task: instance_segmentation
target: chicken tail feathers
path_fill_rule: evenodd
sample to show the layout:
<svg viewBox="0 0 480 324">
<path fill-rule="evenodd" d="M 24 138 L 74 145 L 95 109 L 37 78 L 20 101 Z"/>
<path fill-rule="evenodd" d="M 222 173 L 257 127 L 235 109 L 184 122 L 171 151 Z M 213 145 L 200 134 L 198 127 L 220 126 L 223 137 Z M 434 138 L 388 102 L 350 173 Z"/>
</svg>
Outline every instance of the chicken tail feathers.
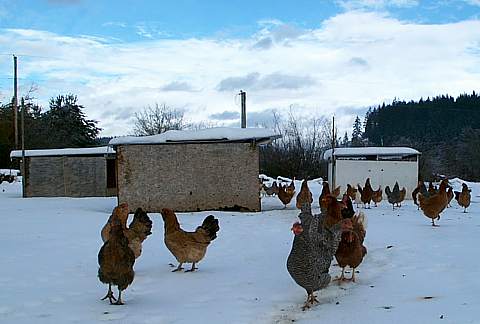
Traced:
<svg viewBox="0 0 480 324">
<path fill-rule="evenodd" d="M 212 215 L 208 215 L 204 220 L 201 226 L 207 232 L 210 239 L 210 240 L 214 240 L 217 236 L 217 233 L 220 229 L 218 219 L 217 219 Z"/>
<path fill-rule="evenodd" d="M 362 212 L 360 212 L 355 215 L 352 218 L 353 231 L 357 234 L 361 242 L 362 243 L 363 243 L 366 233 L 367 224 L 367 220 L 366 215 Z"/>
<path fill-rule="evenodd" d="M 390 197 L 392 193 L 392 192 L 389 186 L 386 186 L 385 188 L 385 192 L 388 197 Z"/>
<path fill-rule="evenodd" d="M 455 191 L 454 190 L 455 198 L 457 201 L 458 201 L 460 193 L 461 192 Z"/>
<path fill-rule="evenodd" d="M 145 211 L 144 212 L 142 208 L 137 208 L 137 210 L 135 211 L 133 219 L 129 226 L 129 229 L 139 234 L 139 237 L 142 241 L 146 239 L 146 237 L 153 233 L 151 232 L 152 228 L 152 222 Z"/>
</svg>

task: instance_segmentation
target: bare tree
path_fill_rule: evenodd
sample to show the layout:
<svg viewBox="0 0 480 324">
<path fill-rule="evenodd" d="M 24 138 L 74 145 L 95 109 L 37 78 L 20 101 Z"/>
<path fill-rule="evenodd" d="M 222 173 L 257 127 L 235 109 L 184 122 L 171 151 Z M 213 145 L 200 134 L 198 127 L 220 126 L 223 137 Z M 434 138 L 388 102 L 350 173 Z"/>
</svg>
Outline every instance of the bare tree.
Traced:
<svg viewBox="0 0 480 324">
<path fill-rule="evenodd" d="M 151 135 L 159 134 L 171 130 L 180 130 L 185 128 L 186 124 L 184 120 L 184 114 L 181 110 L 170 107 L 165 104 L 159 105 L 157 102 L 154 107 L 148 106 L 141 112 L 135 114 L 134 134 L 138 136 Z"/>
<path fill-rule="evenodd" d="M 272 176 L 282 175 L 291 177 L 295 176 L 300 178 L 311 177 L 324 176 L 326 172 L 325 165 L 322 161 L 323 152 L 331 146 L 331 125 L 330 121 L 323 117 L 308 119 L 302 119 L 295 115 L 291 109 L 287 120 L 283 120 L 278 113 L 274 112 L 273 119 L 273 127 L 275 132 L 283 136 L 270 145 L 262 148 L 261 155 L 261 167 L 262 171 Z"/>
</svg>

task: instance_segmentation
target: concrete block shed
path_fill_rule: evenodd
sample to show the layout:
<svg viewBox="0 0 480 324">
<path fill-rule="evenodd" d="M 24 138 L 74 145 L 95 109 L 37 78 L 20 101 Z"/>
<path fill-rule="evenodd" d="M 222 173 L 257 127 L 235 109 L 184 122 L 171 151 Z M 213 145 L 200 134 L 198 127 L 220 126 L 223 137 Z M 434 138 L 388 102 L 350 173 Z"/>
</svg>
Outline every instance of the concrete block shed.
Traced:
<svg viewBox="0 0 480 324">
<path fill-rule="evenodd" d="M 25 150 L 25 173 L 23 176 L 24 186 L 24 197 L 91 197 L 116 196 L 115 155 L 114 150 L 110 147 L 106 146 L 102 147 L 37 150 Z M 22 159 L 22 150 L 11 151 L 10 157 L 13 159 Z"/>
<path fill-rule="evenodd" d="M 406 199 L 411 199 L 411 193 L 416 187 L 418 183 L 418 163 L 420 152 L 414 149 L 406 147 L 360 147 L 356 148 L 338 148 L 327 150 L 324 154 L 324 159 L 328 164 L 328 181 L 331 187 L 335 181 L 335 186 L 341 186 L 342 194 L 346 189 L 348 183 L 355 187 L 359 184 L 363 187 L 366 179 L 369 178 L 373 189 L 377 190 L 380 185 L 383 191 L 383 197 L 387 199 L 384 188 L 389 185 L 392 190 L 396 181 L 398 181 L 400 188 L 405 187 L 407 190 Z"/>
<path fill-rule="evenodd" d="M 261 211 L 258 182 L 259 170 L 259 145 L 269 143 L 278 137 L 272 130 L 252 128 L 212 128 L 196 131 L 168 131 L 158 135 L 138 137 L 121 137 L 112 139 L 109 144 L 114 147 L 117 153 L 117 167 L 118 203 L 127 203 L 133 212 L 139 206 L 149 212 L 160 212 L 162 208 L 171 208 L 178 211 L 228 210 L 253 211 Z"/>
</svg>

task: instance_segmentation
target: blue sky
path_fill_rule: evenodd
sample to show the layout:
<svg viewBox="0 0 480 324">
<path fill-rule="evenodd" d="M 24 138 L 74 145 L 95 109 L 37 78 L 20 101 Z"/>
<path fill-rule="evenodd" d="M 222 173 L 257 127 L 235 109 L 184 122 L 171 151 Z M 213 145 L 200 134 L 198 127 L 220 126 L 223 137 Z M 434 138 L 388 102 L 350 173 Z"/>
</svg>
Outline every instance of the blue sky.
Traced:
<svg viewBox="0 0 480 324">
<path fill-rule="evenodd" d="M 306 0 L 286 1 L 264 0 L 260 1 L 248 0 L 208 0 L 204 1 L 194 0 L 162 1 L 148 0 L 126 1 L 104 0 L 100 1 L 90 0 L 3 0 L 2 5 L 4 13 L 0 23 L 3 28 L 29 28 L 50 31 L 56 33 L 70 35 L 88 35 L 100 37 L 109 37 L 124 41 L 133 41 L 145 38 L 233 37 L 247 37 L 257 30 L 259 22 L 266 20 L 276 20 L 306 28 L 318 28 L 323 21 L 348 9 L 377 10 L 387 10 L 392 16 L 421 23 L 441 23 L 454 22 L 478 17 L 480 13 L 480 1 L 456 0 L 422 1 L 409 0 L 387 1 L 368 0 L 364 1 L 322 1 Z"/>
<path fill-rule="evenodd" d="M 285 116 L 292 111 L 308 120 L 312 118 L 337 116 L 341 131 L 350 129 L 356 114 L 363 116 L 368 107 L 398 98 L 407 100 L 447 93 L 454 95 L 480 89 L 480 0 L 451 0 L 429 1 L 405 0 L 269 1 L 134 1 L 114 1 L 70 0 L 0 0 L 0 103 L 10 99 L 12 90 L 11 53 L 19 55 L 20 95 L 25 94 L 33 85 L 35 98 L 44 105 L 50 97 L 69 92 L 77 94 L 89 117 L 99 120 L 104 135 L 118 135 L 131 133 L 133 115 L 150 104 L 164 103 L 184 110 L 187 119 L 194 121 L 207 120 L 219 125 L 238 125 L 238 91 L 243 88 L 248 94 L 249 125 L 270 121 L 274 110 Z"/>
</svg>

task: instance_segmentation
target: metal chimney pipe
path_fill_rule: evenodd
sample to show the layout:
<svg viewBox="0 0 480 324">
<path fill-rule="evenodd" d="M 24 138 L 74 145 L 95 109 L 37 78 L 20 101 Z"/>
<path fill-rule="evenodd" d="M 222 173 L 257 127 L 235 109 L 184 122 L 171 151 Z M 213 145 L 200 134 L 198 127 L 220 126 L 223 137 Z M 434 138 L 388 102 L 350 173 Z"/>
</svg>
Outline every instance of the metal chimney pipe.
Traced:
<svg viewBox="0 0 480 324">
<path fill-rule="evenodd" d="M 240 90 L 241 102 L 241 128 L 246 128 L 247 121 L 246 120 L 246 92 L 242 90 Z"/>
</svg>

